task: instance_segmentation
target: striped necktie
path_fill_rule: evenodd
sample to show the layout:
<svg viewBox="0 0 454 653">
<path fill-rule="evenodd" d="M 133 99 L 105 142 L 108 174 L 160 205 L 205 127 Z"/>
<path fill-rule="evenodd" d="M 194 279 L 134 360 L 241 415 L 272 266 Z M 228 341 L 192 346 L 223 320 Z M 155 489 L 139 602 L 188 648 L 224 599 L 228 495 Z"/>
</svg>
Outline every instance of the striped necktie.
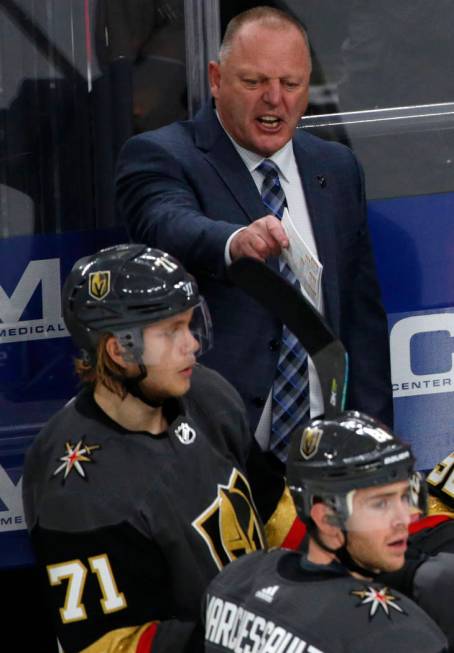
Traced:
<svg viewBox="0 0 454 653">
<path fill-rule="evenodd" d="M 310 417 L 309 394 L 309 385 L 307 355 L 299 340 L 283 325 L 281 345 L 277 368 L 272 390 L 272 411 L 270 445 L 270 449 L 282 462 L 286 462 L 291 432 L 299 425 L 303 424 Z M 286 204 L 286 198 L 280 182 L 277 165 L 271 160 L 266 158 L 256 169 L 264 176 L 261 191 L 262 201 L 271 213 L 281 220 Z M 291 283 L 296 285 L 300 291 L 299 283 L 287 263 L 280 256 L 279 265 L 281 274 Z"/>
</svg>

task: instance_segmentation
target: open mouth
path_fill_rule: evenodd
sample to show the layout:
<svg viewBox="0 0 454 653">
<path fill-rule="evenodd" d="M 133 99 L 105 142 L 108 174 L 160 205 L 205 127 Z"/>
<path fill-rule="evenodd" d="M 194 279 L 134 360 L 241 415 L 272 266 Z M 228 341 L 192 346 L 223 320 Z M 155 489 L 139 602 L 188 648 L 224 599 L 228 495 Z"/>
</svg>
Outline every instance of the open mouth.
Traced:
<svg viewBox="0 0 454 653">
<path fill-rule="evenodd" d="M 275 129 L 279 127 L 282 122 L 282 119 L 276 116 L 268 115 L 260 116 L 257 119 L 257 120 L 261 126 L 267 129 Z"/>
<path fill-rule="evenodd" d="M 398 551 L 402 551 L 406 550 L 407 546 L 407 538 L 403 537 L 388 543 L 388 546 L 393 550 Z"/>
</svg>

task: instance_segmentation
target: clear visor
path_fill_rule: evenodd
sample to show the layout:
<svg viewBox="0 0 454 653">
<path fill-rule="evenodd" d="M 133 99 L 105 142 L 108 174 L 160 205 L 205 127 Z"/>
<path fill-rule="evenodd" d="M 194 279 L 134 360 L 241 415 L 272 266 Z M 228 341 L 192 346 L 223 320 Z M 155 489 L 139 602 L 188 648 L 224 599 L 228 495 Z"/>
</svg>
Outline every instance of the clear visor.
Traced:
<svg viewBox="0 0 454 653">
<path fill-rule="evenodd" d="M 128 362 L 133 362 L 151 366 L 167 367 L 173 369 L 182 370 L 194 364 L 196 358 L 212 347 L 212 324 L 208 308 L 202 297 L 198 304 L 188 310 L 155 323 L 122 331 L 114 332 L 124 352 L 123 358 Z"/>
<path fill-rule="evenodd" d="M 392 533 L 406 530 L 412 521 L 419 518 L 423 514 L 424 508 L 424 483 L 420 474 L 416 473 L 407 481 L 401 481 L 386 485 L 353 490 L 344 498 L 346 511 L 344 515 L 344 528 L 349 531 L 374 531 L 388 529 Z"/>
</svg>

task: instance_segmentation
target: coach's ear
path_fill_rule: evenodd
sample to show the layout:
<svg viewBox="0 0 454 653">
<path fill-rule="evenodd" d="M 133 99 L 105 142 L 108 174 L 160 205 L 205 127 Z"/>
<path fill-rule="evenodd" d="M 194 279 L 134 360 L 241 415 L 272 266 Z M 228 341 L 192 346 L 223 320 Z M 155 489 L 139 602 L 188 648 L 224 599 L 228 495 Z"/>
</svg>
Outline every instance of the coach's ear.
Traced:
<svg viewBox="0 0 454 653">
<path fill-rule="evenodd" d="M 214 61 L 210 61 L 208 65 L 208 74 L 210 89 L 213 98 L 217 99 L 220 90 L 221 80 L 221 66 L 218 62 Z"/>
<path fill-rule="evenodd" d="M 322 541 L 331 549 L 335 550 L 341 547 L 344 543 L 344 536 L 339 524 L 338 519 L 332 508 L 320 501 L 313 504 L 310 515 L 317 528 Z"/>
</svg>

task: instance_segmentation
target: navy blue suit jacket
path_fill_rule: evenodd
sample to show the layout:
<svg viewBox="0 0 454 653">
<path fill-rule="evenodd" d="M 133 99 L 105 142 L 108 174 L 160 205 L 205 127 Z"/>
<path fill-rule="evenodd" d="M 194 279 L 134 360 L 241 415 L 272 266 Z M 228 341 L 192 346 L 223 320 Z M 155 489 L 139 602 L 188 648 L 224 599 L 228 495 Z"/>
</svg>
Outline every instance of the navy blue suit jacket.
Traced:
<svg viewBox="0 0 454 653">
<path fill-rule="evenodd" d="M 194 119 L 135 136 L 126 143 L 120 155 L 117 174 L 117 201 L 121 217 L 126 221 L 132 240 L 165 250 L 177 257 L 196 278 L 210 308 L 214 324 L 215 346 L 202 361 L 217 370 L 237 388 L 245 401 L 254 430 L 273 381 L 277 361 L 282 325 L 252 299 L 230 284 L 226 276 L 224 253 L 226 241 L 233 232 L 267 213 L 252 177 L 220 125 L 211 105 L 207 105 Z M 368 231 L 362 174 L 356 159 L 348 148 L 337 143 L 327 142 L 299 130 L 293 140 L 295 156 L 302 181 L 320 260 L 324 267 L 322 283 L 326 318 L 347 349 L 350 357 L 350 378 L 347 402 L 349 407 L 361 410 L 392 424 L 392 406 L 386 317 L 382 307 Z"/>
</svg>

